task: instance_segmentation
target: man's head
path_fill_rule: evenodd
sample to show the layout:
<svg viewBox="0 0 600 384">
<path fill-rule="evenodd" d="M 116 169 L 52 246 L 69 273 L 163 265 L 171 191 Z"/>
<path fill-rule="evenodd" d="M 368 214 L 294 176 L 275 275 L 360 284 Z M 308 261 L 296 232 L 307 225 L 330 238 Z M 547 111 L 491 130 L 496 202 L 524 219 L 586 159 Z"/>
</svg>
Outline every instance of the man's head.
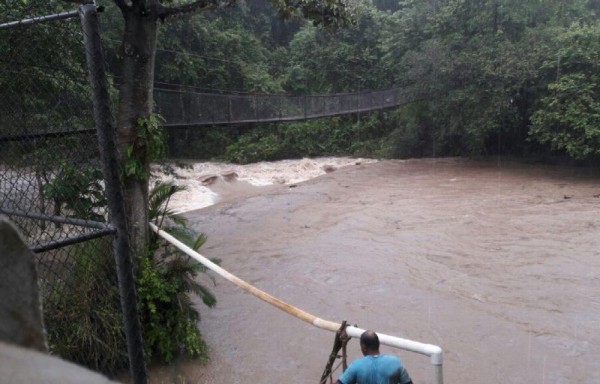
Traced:
<svg viewBox="0 0 600 384">
<path fill-rule="evenodd" d="M 360 338 L 361 352 L 365 355 L 379 354 L 379 339 L 377 335 L 374 331 L 368 330 L 363 332 Z"/>
</svg>

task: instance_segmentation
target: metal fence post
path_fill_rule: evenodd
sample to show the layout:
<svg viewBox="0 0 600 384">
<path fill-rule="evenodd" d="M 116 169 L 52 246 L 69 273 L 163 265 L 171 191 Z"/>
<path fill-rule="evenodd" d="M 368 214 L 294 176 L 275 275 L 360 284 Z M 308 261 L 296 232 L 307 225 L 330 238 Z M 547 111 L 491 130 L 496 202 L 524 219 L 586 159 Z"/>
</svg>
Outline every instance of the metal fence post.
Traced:
<svg viewBox="0 0 600 384">
<path fill-rule="evenodd" d="M 111 221 L 116 230 L 116 234 L 113 244 L 116 262 L 121 304 L 122 308 L 130 366 L 130 372 L 135 383 L 142 384 L 147 382 L 147 375 L 141 326 L 137 309 L 137 302 L 133 264 L 124 200 L 119 175 L 119 166 L 114 127 L 114 121 L 112 116 L 101 41 L 99 34 L 99 25 L 97 9 L 95 4 L 85 4 L 80 6 L 79 11 L 84 37 L 84 41 L 93 99 L 94 118 L 97 128 L 97 133 L 107 198 Z"/>
</svg>

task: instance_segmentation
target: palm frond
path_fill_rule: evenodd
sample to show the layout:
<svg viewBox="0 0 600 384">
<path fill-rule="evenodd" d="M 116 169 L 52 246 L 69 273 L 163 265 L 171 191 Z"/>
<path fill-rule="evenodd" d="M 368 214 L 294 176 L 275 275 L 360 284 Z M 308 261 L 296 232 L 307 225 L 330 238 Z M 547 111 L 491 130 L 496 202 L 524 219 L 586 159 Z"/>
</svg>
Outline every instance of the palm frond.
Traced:
<svg viewBox="0 0 600 384">
<path fill-rule="evenodd" d="M 146 309 L 145 314 L 149 320 L 145 323 L 150 329 L 149 334 L 155 335 L 154 339 L 149 338 L 152 351 L 160 354 L 167 362 L 176 353 L 180 345 L 184 345 L 189 355 L 196 356 L 203 352 L 201 335 L 196 325 L 201 316 L 197 308 L 191 300 L 190 295 L 195 294 L 209 307 L 215 306 L 217 301 L 215 295 L 207 288 L 196 282 L 195 278 L 199 272 L 208 273 L 208 268 L 186 255 L 174 246 L 156 236 L 149 251 L 148 279 L 141 280 L 147 285 L 146 290 L 141 290 Z M 168 183 L 158 183 L 154 186 L 149 197 L 149 216 L 158 226 L 190 247 L 197 250 L 207 241 L 206 235 L 197 233 L 187 226 L 185 218 L 178 216 L 168 208 L 171 197 L 185 188 Z M 161 309 L 159 310 L 147 310 L 152 307 Z M 215 278 L 208 274 L 213 283 Z"/>
<path fill-rule="evenodd" d="M 208 239 L 207 235 L 204 233 L 199 233 L 193 244 L 192 248 L 197 251 L 198 250 L 205 244 Z"/>
<path fill-rule="evenodd" d="M 169 226 L 162 229 L 189 247 L 195 249 L 194 246 L 197 240 L 197 233 L 191 229 L 187 227 L 183 226 Z"/>
<path fill-rule="evenodd" d="M 154 185 L 149 194 L 149 216 L 152 221 L 161 217 L 167 217 L 173 220 L 177 220 L 185 222 L 185 219 L 176 216 L 173 211 L 168 209 L 168 203 L 172 196 L 177 193 L 187 189 L 183 186 L 178 186 L 168 182 L 163 183 L 159 181 Z"/>
<path fill-rule="evenodd" d="M 191 299 L 190 299 L 189 295 L 185 292 L 178 292 L 177 294 L 177 298 L 178 304 L 181 310 L 185 313 L 190 312 L 192 305 Z"/>
<path fill-rule="evenodd" d="M 209 289 L 203 285 L 197 282 L 190 279 L 188 282 L 190 291 L 197 295 L 202 299 L 203 303 L 209 307 L 215 307 L 217 300 L 213 293 Z"/>
<path fill-rule="evenodd" d="M 179 226 L 186 226 L 187 224 L 187 220 L 186 218 L 175 213 L 171 210 L 166 210 L 165 216 L 172 220 L 174 224 L 178 225 Z"/>
<path fill-rule="evenodd" d="M 194 261 L 197 265 L 193 268 L 198 272 L 203 273 L 210 279 L 214 286 L 215 284 L 216 286 L 216 281 L 215 277 L 211 272 L 209 268 L 202 264 L 198 262 Z M 217 258 L 211 258 L 210 260 L 214 263 L 218 265 L 220 265 L 221 261 L 221 259 Z"/>
</svg>

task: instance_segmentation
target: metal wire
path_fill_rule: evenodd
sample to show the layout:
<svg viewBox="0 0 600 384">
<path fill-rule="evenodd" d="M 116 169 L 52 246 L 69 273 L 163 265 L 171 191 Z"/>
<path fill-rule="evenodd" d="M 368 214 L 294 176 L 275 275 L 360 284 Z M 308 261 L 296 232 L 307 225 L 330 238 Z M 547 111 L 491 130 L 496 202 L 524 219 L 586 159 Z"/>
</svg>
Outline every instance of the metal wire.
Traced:
<svg viewBox="0 0 600 384">
<path fill-rule="evenodd" d="M 202 93 L 186 87 L 173 89 L 159 88 L 155 89 L 154 96 L 158 111 L 165 119 L 165 126 L 169 127 L 188 126 L 221 125 L 294 121 L 360 113 L 391 108 L 421 100 L 430 97 L 424 92 L 418 92 L 400 87 L 383 90 L 339 94 L 321 95 L 303 95 L 299 96 L 266 94 L 226 94 Z"/>
<path fill-rule="evenodd" d="M 56 337 L 66 323 L 75 321 L 114 330 L 112 336 L 122 347 L 101 352 L 80 345 L 81 354 L 96 354 L 92 363 L 85 361 L 91 369 L 108 372 L 127 367 L 127 354 L 125 336 L 129 330 L 125 328 L 118 297 L 131 297 L 129 292 L 119 295 L 117 281 L 117 268 L 112 240 L 117 226 L 111 226 L 114 214 L 107 209 L 107 183 L 101 172 L 103 159 L 100 154 L 92 103 L 93 93 L 89 83 L 83 34 L 77 10 L 38 17 L 31 14 L 46 12 L 51 4 L 19 2 L 18 6 L 0 5 L 0 97 L 0 211 L 15 223 L 29 246 L 35 253 L 39 283 L 50 346 L 60 344 Z M 134 382 L 145 382 L 144 350 L 139 341 L 134 352 L 135 369 Z M 102 299 L 117 316 L 100 318 L 107 309 L 93 299 Z M 137 312 L 135 301 L 127 300 L 127 313 Z M 95 293 L 90 281 L 97 281 L 101 290 Z M 69 358 L 80 363 L 78 354 L 71 354 Z M 76 314 L 76 319 L 65 318 L 65 313 Z M 116 366 L 114 361 L 124 361 L 126 366 Z"/>
<path fill-rule="evenodd" d="M 52 15 L 36 17 L 34 18 L 18 20 L 18 21 L 4 23 L 0 25 L 0 29 L 9 28 L 26 25 L 36 24 L 49 21 L 59 20 L 72 18 L 77 16 L 78 12 L 76 11 L 65 12 Z"/>
<path fill-rule="evenodd" d="M 94 126 L 88 86 L 84 76 L 75 77 L 72 73 L 85 73 L 85 59 L 80 29 L 75 11 L 52 15 L 29 18 L 3 24 L 0 34 L 0 86 L 3 90 L 0 96 L 0 210 L 16 224 L 31 248 L 43 249 L 50 244 L 62 243 L 67 239 L 88 236 L 99 228 L 106 229 L 105 221 L 106 211 L 101 205 L 101 196 L 88 195 L 74 201 L 68 196 L 77 192 L 72 183 L 78 176 L 92 176 L 98 162 L 97 144 L 94 136 L 79 134 L 83 128 Z M 75 247 L 64 247 L 58 252 L 37 254 L 43 295 L 53 290 L 54 275 L 64 275 L 76 258 Z M 87 191 L 101 193 L 101 189 L 94 190 L 90 179 Z M 85 225 L 85 219 L 90 219 L 99 225 Z M 58 69 L 53 71 L 45 70 L 40 64 Z M 13 9 L 11 17 L 20 16 Z M 47 44 L 51 41 L 59 41 L 53 46 Z"/>
</svg>

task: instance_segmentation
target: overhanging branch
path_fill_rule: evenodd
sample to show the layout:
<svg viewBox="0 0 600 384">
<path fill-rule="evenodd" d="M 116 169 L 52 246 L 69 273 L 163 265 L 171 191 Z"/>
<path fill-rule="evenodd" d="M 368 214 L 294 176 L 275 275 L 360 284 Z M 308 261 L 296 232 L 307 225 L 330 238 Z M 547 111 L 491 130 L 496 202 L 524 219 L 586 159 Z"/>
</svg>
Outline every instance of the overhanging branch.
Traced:
<svg viewBox="0 0 600 384">
<path fill-rule="evenodd" d="M 180 16 L 197 13 L 201 11 L 212 9 L 231 7 L 236 4 L 236 0 L 198 0 L 187 4 L 175 7 L 165 7 L 161 5 L 156 15 L 163 21 Z"/>
</svg>

